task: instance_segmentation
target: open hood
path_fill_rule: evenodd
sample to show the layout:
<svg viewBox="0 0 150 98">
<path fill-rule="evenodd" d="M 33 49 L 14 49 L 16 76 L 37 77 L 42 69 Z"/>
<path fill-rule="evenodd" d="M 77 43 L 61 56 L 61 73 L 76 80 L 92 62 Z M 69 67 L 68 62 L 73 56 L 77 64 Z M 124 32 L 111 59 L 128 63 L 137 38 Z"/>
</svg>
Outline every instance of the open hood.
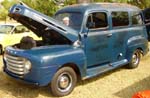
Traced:
<svg viewBox="0 0 150 98">
<path fill-rule="evenodd" d="M 46 30 L 51 29 L 57 32 L 68 39 L 73 42 L 77 40 L 78 38 L 78 32 L 75 30 L 65 25 L 57 20 L 43 14 L 28 7 L 28 6 L 20 4 L 15 4 L 17 5 L 12 6 L 9 11 L 9 17 L 13 18 L 14 19 L 22 24 L 34 32 L 37 36 L 41 37 Z"/>
</svg>

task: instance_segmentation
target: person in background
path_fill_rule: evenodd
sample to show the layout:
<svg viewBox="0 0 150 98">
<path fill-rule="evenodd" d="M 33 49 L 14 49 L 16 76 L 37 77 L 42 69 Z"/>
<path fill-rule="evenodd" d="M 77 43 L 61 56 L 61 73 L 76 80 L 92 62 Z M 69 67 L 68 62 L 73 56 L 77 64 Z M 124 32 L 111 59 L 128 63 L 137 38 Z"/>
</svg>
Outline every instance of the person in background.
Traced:
<svg viewBox="0 0 150 98">
<path fill-rule="evenodd" d="M 63 19 L 63 23 L 68 26 L 69 26 L 69 17 L 64 17 Z"/>
</svg>

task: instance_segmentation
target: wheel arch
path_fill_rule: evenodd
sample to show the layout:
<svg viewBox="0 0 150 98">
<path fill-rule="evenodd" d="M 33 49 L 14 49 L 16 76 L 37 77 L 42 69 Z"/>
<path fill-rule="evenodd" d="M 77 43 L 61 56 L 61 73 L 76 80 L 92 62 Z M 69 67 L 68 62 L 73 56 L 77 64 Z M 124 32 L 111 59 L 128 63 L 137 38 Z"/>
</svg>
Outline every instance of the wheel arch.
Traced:
<svg viewBox="0 0 150 98">
<path fill-rule="evenodd" d="M 136 48 L 133 52 L 131 58 L 129 62 L 129 64 L 127 64 L 127 68 L 131 69 L 139 67 L 138 66 L 140 61 L 141 55 L 141 50 L 142 52 L 141 48 Z"/>
<path fill-rule="evenodd" d="M 139 52 L 143 55 L 144 55 L 142 47 L 138 47 L 137 50 L 139 50 Z"/>
<path fill-rule="evenodd" d="M 78 80 L 81 80 L 81 73 L 79 67 L 78 68 L 77 64 L 73 63 L 69 62 L 71 63 L 66 63 L 61 66 L 58 70 L 64 67 L 71 67 L 75 72 L 77 76 Z"/>
<path fill-rule="evenodd" d="M 132 55 L 135 50 L 139 50 L 140 54 L 143 56 L 144 55 L 144 51 L 142 47 L 138 46 L 140 47 L 134 47 L 134 48 L 130 50 L 129 49 L 127 54 L 128 58 L 127 56 L 129 63 L 131 61 Z"/>
<path fill-rule="evenodd" d="M 129 62 L 131 60 L 131 56 L 136 49 L 137 51 L 137 49 L 141 51 L 139 52 L 143 55 L 145 55 L 148 51 L 148 41 L 145 37 L 139 36 L 133 36 L 135 37 L 130 37 L 132 38 L 128 39 L 127 46 L 127 50 L 126 57 L 128 60 Z"/>
<path fill-rule="evenodd" d="M 139 38 L 139 40 L 135 39 L 137 40 L 134 40 L 129 43 L 128 42 L 127 54 L 126 52 L 126 57 L 128 61 L 127 68 L 132 69 L 138 67 L 140 60 L 141 56 L 144 56 L 148 51 L 148 42 L 147 44 L 148 41 L 144 39 L 140 39 L 142 40 L 141 42 Z M 138 61 L 137 65 L 135 62 L 134 64 L 135 58 L 134 60 L 133 55 L 135 51 L 138 52 L 138 56 L 136 57 L 138 57 L 136 60 L 137 63 L 137 61 L 138 59 Z"/>
</svg>

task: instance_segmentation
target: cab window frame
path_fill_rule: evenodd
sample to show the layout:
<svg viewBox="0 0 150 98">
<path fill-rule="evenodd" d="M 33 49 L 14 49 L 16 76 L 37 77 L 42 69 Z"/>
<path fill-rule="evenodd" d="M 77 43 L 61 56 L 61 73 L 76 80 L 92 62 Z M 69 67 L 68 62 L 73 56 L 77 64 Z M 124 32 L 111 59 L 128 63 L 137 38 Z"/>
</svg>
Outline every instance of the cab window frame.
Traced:
<svg viewBox="0 0 150 98">
<path fill-rule="evenodd" d="M 89 29 L 90 31 L 99 30 L 105 30 L 109 28 L 109 21 L 108 12 L 106 11 L 93 11 L 89 13 L 88 13 L 85 23 L 85 27 Z M 93 14 L 95 13 L 104 13 L 105 14 L 105 18 L 106 26 L 104 27 L 94 28 L 90 28 L 87 26 L 88 20 L 89 17 Z"/>
</svg>

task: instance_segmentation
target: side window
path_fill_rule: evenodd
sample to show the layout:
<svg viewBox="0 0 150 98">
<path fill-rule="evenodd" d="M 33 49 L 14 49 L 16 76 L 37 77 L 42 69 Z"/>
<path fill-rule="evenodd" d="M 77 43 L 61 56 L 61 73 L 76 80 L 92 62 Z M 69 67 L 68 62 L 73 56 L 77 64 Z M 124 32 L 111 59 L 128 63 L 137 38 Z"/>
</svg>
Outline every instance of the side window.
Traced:
<svg viewBox="0 0 150 98">
<path fill-rule="evenodd" d="M 112 12 L 112 26 L 114 27 L 125 26 L 129 25 L 129 23 L 128 12 Z"/>
<path fill-rule="evenodd" d="M 22 25 L 17 25 L 19 26 L 16 26 L 14 33 L 20 33 L 29 32 L 29 31 L 26 27 Z"/>
<path fill-rule="evenodd" d="M 96 13 L 91 13 L 88 17 L 86 25 L 89 29 L 93 29 L 104 28 L 108 26 L 107 18 L 107 14 L 104 12 L 94 12 Z"/>
<path fill-rule="evenodd" d="M 67 26 L 68 26 L 76 30 L 80 30 L 82 22 L 82 16 L 83 18 L 82 13 L 78 12 L 65 12 L 63 13 L 59 13 L 54 16 L 55 19 L 58 20 Z"/>
<path fill-rule="evenodd" d="M 132 25 L 142 25 L 143 24 L 141 15 L 136 13 L 134 13 L 132 17 Z"/>
</svg>

